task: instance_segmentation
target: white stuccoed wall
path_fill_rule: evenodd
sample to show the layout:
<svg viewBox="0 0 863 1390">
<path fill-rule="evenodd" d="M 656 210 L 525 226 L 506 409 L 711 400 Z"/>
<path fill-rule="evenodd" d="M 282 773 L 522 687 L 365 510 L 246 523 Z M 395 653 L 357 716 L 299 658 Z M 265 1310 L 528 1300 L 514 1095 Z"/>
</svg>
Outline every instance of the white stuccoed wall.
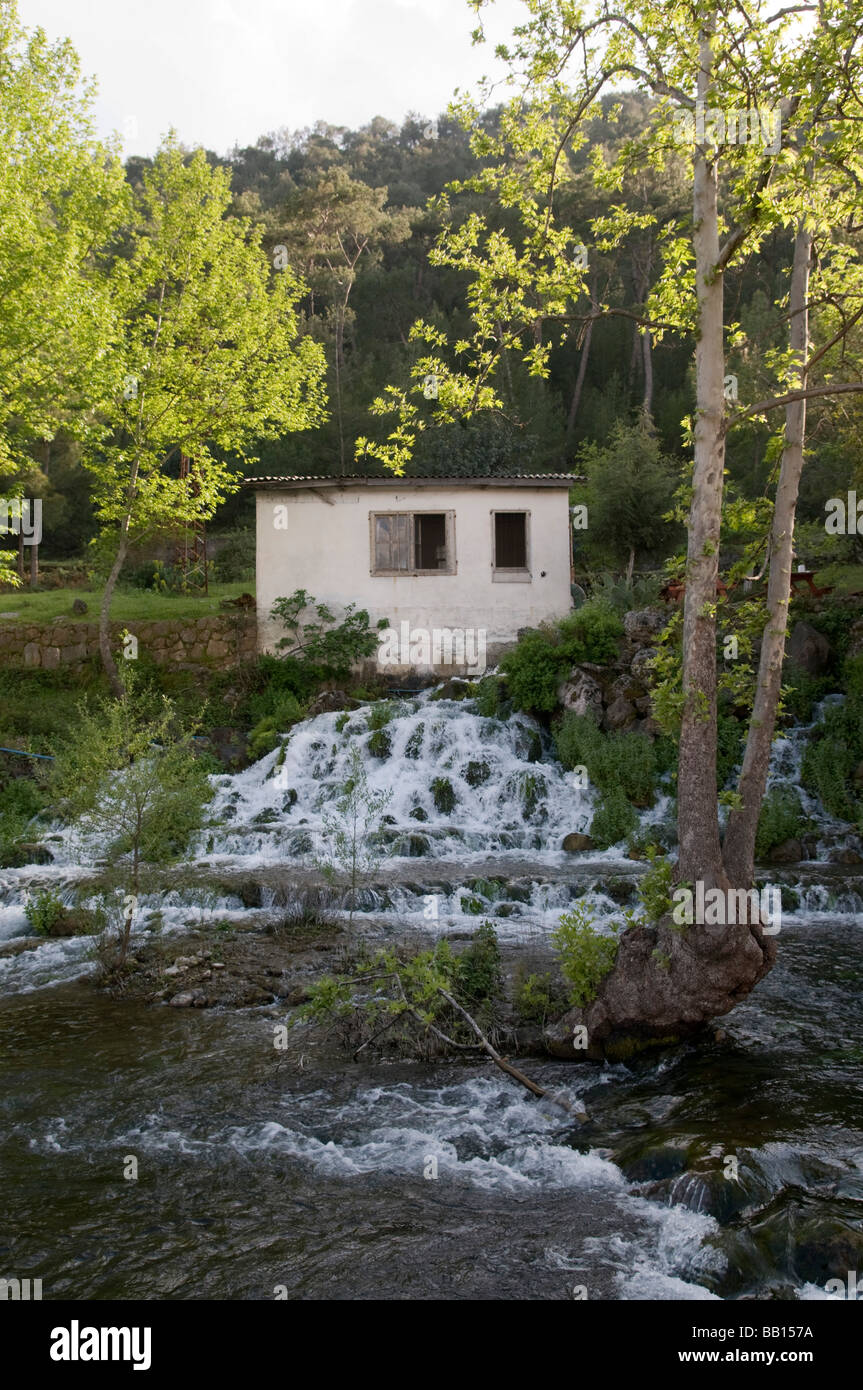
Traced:
<svg viewBox="0 0 863 1390">
<path fill-rule="evenodd" d="M 282 632 L 268 617 L 274 600 L 302 587 L 339 614 L 349 601 L 368 610 L 373 625 L 383 617 L 397 630 L 405 620 L 413 629 L 458 628 L 485 629 L 488 650 L 516 641 L 518 629 L 562 617 L 571 610 L 568 488 L 490 487 L 336 488 L 322 486 L 317 494 L 305 490 L 257 491 L 257 595 L 260 648 L 267 651 Z M 389 511 L 455 512 L 455 574 L 413 576 L 373 576 L 369 513 Z M 529 581 L 501 582 L 492 578 L 492 511 L 529 511 Z M 288 530 L 275 528 L 276 507 L 287 507 Z"/>
</svg>

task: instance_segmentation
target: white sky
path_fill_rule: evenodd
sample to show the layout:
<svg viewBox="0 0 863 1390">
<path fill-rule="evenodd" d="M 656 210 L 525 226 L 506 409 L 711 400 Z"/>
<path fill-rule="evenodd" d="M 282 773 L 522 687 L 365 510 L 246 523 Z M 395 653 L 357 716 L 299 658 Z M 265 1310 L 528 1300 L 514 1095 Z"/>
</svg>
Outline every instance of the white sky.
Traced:
<svg viewBox="0 0 863 1390">
<path fill-rule="evenodd" d="M 102 135 L 118 129 L 124 136 L 124 153 L 151 154 L 172 124 L 184 142 L 226 153 L 235 144 L 253 144 L 259 135 L 282 127 L 301 128 L 319 120 L 357 128 L 378 114 L 398 123 L 410 110 L 432 119 L 444 110 L 456 87 L 471 89 L 482 75 L 501 73 L 493 55 L 494 41 L 507 40 L 513 24 L 527 17 L 522 0 L 497 0 L 484 19 L 490 42 L 473 48 L 469 36 L 478 21 L 464 0 L 136 0 L 19 0 L 20 21 L 29 28 L 41 25 L 52 38 L 69 37 L 80 55 L 84 72 L 99 80 L 97 114 Z"/>
</svg>

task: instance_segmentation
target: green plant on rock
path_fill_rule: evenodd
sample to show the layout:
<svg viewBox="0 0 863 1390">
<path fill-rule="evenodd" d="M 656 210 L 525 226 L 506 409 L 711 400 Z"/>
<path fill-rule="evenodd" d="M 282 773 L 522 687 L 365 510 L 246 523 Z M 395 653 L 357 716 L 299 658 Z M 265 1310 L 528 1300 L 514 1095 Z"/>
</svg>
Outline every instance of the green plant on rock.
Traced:
<svg viewBox="0 0 863 1390">
<path fill-rule="evenodd" d="M 583 1007 L 595 999 L 601 982 L 614 966 L 619 943 L 617 938 L 601 935 L 593 927 L 594 915 L 588 906 L 582 902 L 561 915 L 559 927 L 552 933 L 551 940 L 559 955 L 562 973 L 569 985 L 569 1003 L 576 1007 Z"/>
<path fill-rule="evenodd" d="M 27 920 L 37 935 L 50 936 L 55 928 L 65 918 L 67 910 L 60 897 L 53 890 L 46 888 L 37 891 L 28 897 L 24 909 Z"/>
<path fill-rule="evenodd" d="M 392 746 L 390 733 L 384 727 L 376 727 L 368 738 L 367 746 L 370 753 L 373 757 L 383 760 L 390 757 Z"/>
<path fill-rule="evenodd" d="M 637 812 L 628 800 L 620 787 L 616 787 L 602 794 L 599 806 L 594 815 L 590 828 L 590 834 L 599 848 L 606 849 L 626 839 L 636 828 L 638 824 Z"/>
<path fill-rule="evenodd" d="M 798 794 L 793 788 L 784 786 L 770 789 L 764 799 L 760 812 L 755 845 L 756 859 L 762 859 L 775 847 L 787 840 L 799 838 L 806 831 L 807 823 Z"/>
<path fill-rule="evenodd" d="M 672 910 L 672 895 L 673 867 L 668 857 L 661 854 L 658 847 L 654 845 L 647 845 L 645 853 L 650 862 L 650 867 L 642 878 L 638 886 L 638 895 L 646 920 L 650 923 L 657 923 Z"/>
<path fill-rule="evenodd" d="M 653 744 L 645 737 L 637 733 L 604 733 L 590 715 L 577 715 L 571 711 L 566 714 L 554 732 L 555 745 L 560 762 L 569 769 L 579 766 L 586 767 L 590 783 L 602 792 L 618 789 L 638 807 L 648 807 L 654 800 L 657 778 L 656 756 Z"/>
<path fill-rule="evenodd" d="M 558 688 L 573 666 L 582 662 L 602 663 L 616 655 L 617 642 L 624 631 L 620 620 L 610 605 L 600 600 L 590 600 L 580 608 L 556 624 L 549 624 L 525 633 L 516 646 L 504 655 L 500 668 L 505 677 L 510 698 L 516 708 L 528 713 L 549 713 L 556 707 Z"/>
<path fill-rule="evenodd" d="M 431 784 L 431 791 L 436 809 L 442 814 L 446 815 L 452 813 L 457 801 L 456 794 L 449 779 L 445 777 L 440 777 L 433 780 Z"/>
<path fill-rule="evenodd" d="M 550 973 L 526 973 L 523 968 L 517 975 L 514 992 L 514 1004 L 518 1018 L 523 1023 L 544 1026 L 549 1019 L 563 1012 L 567 1004 L 566 998 Z"/>
<path fill-rule="evenodd" d="M 499 717 L 504 699 L 504 684 L 498 677 L 490 675 L 482 678 L 478 683 L 476 693 L 474 697 L 477 713 L 484 717 L 490 718 Z"/>
<path fill-rule="evenodd" d="M 812 731 L 804 753 L 801 770 L 801 783 L 807 790 L 817 795 L 825 809 L 832 815 L 851 823 L 859 822 L 863 816 L 863 786 L 858 775 L 863 756 L 863 696 L 854 690 L 855 669 L 850 667 L 851 692 L 843 703 L 828 708 L 818 726 Z"/>
</svg>

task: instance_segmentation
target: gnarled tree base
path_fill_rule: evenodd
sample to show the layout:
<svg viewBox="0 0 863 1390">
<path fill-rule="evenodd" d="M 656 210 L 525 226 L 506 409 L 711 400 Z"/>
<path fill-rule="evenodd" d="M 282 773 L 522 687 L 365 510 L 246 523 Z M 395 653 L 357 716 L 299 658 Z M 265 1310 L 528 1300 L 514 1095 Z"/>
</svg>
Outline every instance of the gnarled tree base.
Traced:
<svg viewBox="0 0 863 1390">
<path fill-rule="evenodd" d="M 776 958 L 776 939 L 765 935 L 760 926 L 746 924 L 726 926 L 691 925 L 680 931 L 662 924 L 655 927 L 638 926 L 623 933 L 614 967 L 601 983 L 595 1000 L 582 1008 L 574 1008 L 545 1029 L 544 1040 L 550 1054 L 568 1060 L 622 1059 L 648 1047 L 669 1044 L 699 1031 L 712 1019 L 724 1015 L 740 1002 L 770 970 Z M 583 1035 L 575 1032 L 586 1028 L 587 1047 Z"/>
</svg>

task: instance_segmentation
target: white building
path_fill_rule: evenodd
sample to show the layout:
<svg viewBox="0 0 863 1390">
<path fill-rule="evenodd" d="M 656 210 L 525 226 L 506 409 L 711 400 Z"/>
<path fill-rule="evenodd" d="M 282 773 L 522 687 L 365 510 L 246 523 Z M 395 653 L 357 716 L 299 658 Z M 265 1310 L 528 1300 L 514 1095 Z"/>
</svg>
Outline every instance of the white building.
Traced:
<svg viewBox="0 0 863 1390">
<path fill-rule="evenodd" d="M 516 641 L 518 630 L 565 616 L 571 609 L 571 536 L 568 497 L 572 474 L 471 478 L 265 477 L 248 480 L 256 492 L 257 601 L 260 649 L 268 651 L 282 632 L 269 616 L 274 600 L 302 588 L 340 614 L 348 602 L 368 611 L 373 625 L 384 618 L 390 626 L 382 635 L 377 664 L 395 676 L 424 671 L 475 672 L 495 664 L 502 649 Z"/>
</svg>

